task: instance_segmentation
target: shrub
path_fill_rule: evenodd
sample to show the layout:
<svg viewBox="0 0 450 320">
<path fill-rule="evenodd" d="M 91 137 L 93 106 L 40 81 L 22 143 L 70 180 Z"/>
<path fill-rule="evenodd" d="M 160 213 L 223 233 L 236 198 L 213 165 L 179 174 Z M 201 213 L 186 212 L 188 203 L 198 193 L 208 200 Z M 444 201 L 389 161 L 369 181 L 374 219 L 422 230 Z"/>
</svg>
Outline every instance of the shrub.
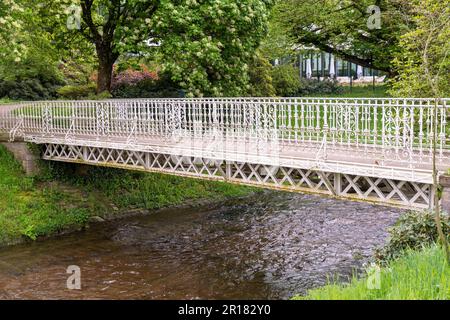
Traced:
<svg viewBox="0 0 450 320">
<path fill-rule="evenodd" d="M 87 100 L 102 100 L 111 99 L 113 97 L 111 93 L 107 91 L 104 91 L 98 94 L 91 94 L 86 97 Z"/>
<path fill-rule="evenodd" d="M 319 81 L 316 79 L 300 79 L 299 70 L 290 64 L 274 67 L 272 74 L 273 84 L 278 96 L 294 97 L 297 96 L 307 96 L 317 94 L 339 94 L 343 92 L 343 89 L 336 80 L 326 79 Z"/>
<path fill-rule="evenodd" d="M 289 97 L 296 96 L 300 89 L 300 77 L 298 69 L 289 64 L 285 64 L 287 65 L 282 65 L 274 67 L 272 73 L 273 86 L 275 87 L 276 94 L 279 96 Z"/>
<path fill-rule="evenodd" d="M 262 54 L 257 54 L 253 59 L 249 67 L 249 76 L 250 80 L 249 85 L 250 85 L 249 89 L 248 94 L 253 97 L 266 97 L 275 96 L 276 92 L 272 82 L 273 82 L 271 73 L 272 71 L 272 67 L 268 60 L 261 55 Z"/>
<path fill-rule="evenodd" d="M 434 213 L 430 212 L 407 212 L 401 216 L 395 225 L 389 229 L 390 237 L 386 246 L 381 249 L 376 250 L 375 257 L 380 263 L 385 263 L 398 257 L 408 248 L 415 249 L 419 249 L 426 245 L 430 245 L 433 243 L 437 242 L 439 237 L 437 231 Z M 442 215 L 441 220 L 443 231 L 450 239 L 450 220 L 448 215 Z"/>
<path fill-rule="evenodd" d="M 343 89 L 336 80 L 326 79 L 319 81 L 315 79 L 302 79 L 297 94 L 299 96 L 303 96 L 315 94 L 339 94 L 343 92 Z"/>
<path fill-rule="evenodd" d="M 62 87 L 57 91 L 58 95 L 63 98 L 68 99 L 80 99 L 85 98 L 91 95 L 95 95 L 96 91 L 96 85 L 92 83 L 91 84 L 81 85 L 70 85 Z"/>
<path fill-rule="evenodd" d="M 170 79 L 171 78 L 167 75 L 164 74 L 156 79 L 152 78 L 145 78 L 135 82 L 135 77 L 133 80 L 126 82 L 122 82 L 121 85 L 117 85 L 113 88 L 112 92 L 113 98 L 162 98 L 179 97 L 183 97 L 184 95 L 183 91 L 178 88 Z"/>
<path fill-rule="evenodd" d="M 17 100 L 36 100 L 51 99 L 56 97 L 58 95 L 56 93 L 61 84 L 57 80 L 53 81 L 44 81 L 38 77 L 36 78 L 8 80 L 4 80 L 0 79 L 0 97 L 6 97 L 10 99 Z"/>
<path fill-rule="evenodd" d="M 147 67 L 141 66 L 142 70 L 134 70 L 129 68 L 115 75 L 112 80 L 112 89 L 113 91 L 123 86 L 129 86 L 136 85 L 141 82 L 145 80 L 158 80 L 158 74 L 153 71 L 149 71 Z"/>
</svg>

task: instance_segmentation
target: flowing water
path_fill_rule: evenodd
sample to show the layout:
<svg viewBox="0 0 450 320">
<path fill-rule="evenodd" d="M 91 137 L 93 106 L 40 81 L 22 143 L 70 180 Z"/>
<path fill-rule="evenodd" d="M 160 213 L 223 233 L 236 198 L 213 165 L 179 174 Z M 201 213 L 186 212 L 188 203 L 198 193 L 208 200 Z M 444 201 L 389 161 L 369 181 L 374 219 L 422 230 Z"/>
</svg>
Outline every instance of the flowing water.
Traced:
<svg viewBox="0 0 450 320">
<path fill-rule="evenodd" d="M 347 276 L 369 259 L 375 247 L 382 245 L 386 239 L 386 228 L 395 222 L 401 210 L 367 204 L 335 200 L 309 195 L 268 192 L 253 198 L 215 208 L 174 209 L 158 211 L 147 215 L 94 225 L 85 231 L 41 242 L 0 249 L 0 299 L 104 299 L 286 299 L 297 293 L 305 293 L 307 289 L 323 285 L 330 276 Z M 70 265 L 80 266 L 82 290 L 68 290 L 66 286 L 67 279 L 70 275 L 65 272 Z"/>
</svg>

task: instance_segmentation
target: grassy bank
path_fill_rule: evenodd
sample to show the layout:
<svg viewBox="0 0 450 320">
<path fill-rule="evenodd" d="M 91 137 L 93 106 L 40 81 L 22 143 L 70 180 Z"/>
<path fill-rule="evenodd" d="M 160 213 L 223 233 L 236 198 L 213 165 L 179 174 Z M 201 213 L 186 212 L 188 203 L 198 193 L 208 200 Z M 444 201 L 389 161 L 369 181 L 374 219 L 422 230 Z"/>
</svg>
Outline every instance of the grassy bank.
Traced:
<svg viewBox="0 0 450 320">
<path fill-rule="evenodd" d="M 337 94 L 335 93 L 331 93 L 329 94 L 323 93 L 319 95 L 317 94 L 312 94 L 309 96 L 314 97 L 318 96 L 323 97 L 328 97 L 333 98 L 331 97 L 352 98 L 386 98 L 390 97 L 387 85 L 377 85 L 373 88 L 372 85 L 353 85 L 351 88 L 350 85 L 342 85 L 342 93 Z"/>
<path fill-rule="evenodd" d="M 70 206 L 62 206 L 61 203 L 76 203 L 80 200 L 74 195 L 68 192 L 63 192 L 57 188 L 41 186 L 36 185 L 34 179 L 25 177 L 20 166 L 9 152 L 2 146 L 0 146 L 0 192 L 2 196 L 0 198 L 0 244 L 9 243 L 17 241 L 23 236 L 28 238 L 35 239 L 37 235 L 49 234 L 67 227 L 75 228 L 85 224 L 88 220 L 88 216 L 86 208 Z"/>
<path fill-rule="evenodd" d="M 297 296 L 293 299 L 318 300 L 373 300 L 377 299 L 390 300 L 435 299 L 450 299 L 450 269 L 446 264 L 443 250 L 439 247 L 434 245 L 420 250 L 408 250 L 399 258 L 390 262 L 386 267 L 381 268 L 380 273 L 379 289 L 369 289 L 367 278 L 360 278 L 354 277 L 349 284 L 330 284 L 324 287 L 312 290 L 305 296 Z"/>
<path fill-rule="evenodd" d="M 388 88 L 386 85 L 377 85 L 373 88 L 372 85 L 355 85 L 351 87 L 349 86 L 343 86 L 343 93 L 338 96 L 349 98 L 385 98 L 390 97 L 389 93 L 387 92 Z"/>
<path fill-rule="evenodd" d="M 0 245 L 10 244 L 23 241 L 25 239 L 35 239 L 42 236 L 48 236 L 85 227 L 93 215 L 108 218 L 114 215 L 119 217 L 123 212 L 135 209 L 154 209 L 182 204 L 187 201 L 219 200 L 229 197 L 244 196 L 254 191 L 254 189 L 217 182 L 195 180 L 157 174 L 149 174 L 104 168 L 89 167 L 81 168 L 74 165 L 46 162 L 43 166 L 42 175 L 31 178 L 25 176 L 21 167 L 4 147 L 0 145 L 0 225 Z"/>
</svg>

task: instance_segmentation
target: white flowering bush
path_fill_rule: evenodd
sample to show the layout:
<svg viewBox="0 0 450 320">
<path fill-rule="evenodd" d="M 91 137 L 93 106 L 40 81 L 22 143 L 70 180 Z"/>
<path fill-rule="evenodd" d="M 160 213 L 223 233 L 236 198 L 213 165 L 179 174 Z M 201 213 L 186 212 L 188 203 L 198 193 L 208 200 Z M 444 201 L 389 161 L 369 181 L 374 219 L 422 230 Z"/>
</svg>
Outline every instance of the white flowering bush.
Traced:
<svg viewBox="0 0 450 320">
<path fill-rule="evenodd" d="M 162 0 L 160 7 L 151 23 L 153 31 L 161 37 L 161 50 L 164 57 L 164 67 L 187 93 L 188 96 L 235 96 L 245 94 L 249 88 L 248 65 L 251 61 L 257 48 L 267 31 L 269 9 L 272 4 L 271 0 L 207 0 L 203 1 L 189 0 L 174 1 L 170 0 Z"/>
<path fill-rule="evenodd" d="M 13 57 L 14 62 L 19 62 L 25 53 L 27 48 L 22 44 L 24 35 L 21 33 L 23 21 L 26 17 L 26 11 L 17 0 L 2 0 L 0 3 L 0 58 Z"/>
</svg>

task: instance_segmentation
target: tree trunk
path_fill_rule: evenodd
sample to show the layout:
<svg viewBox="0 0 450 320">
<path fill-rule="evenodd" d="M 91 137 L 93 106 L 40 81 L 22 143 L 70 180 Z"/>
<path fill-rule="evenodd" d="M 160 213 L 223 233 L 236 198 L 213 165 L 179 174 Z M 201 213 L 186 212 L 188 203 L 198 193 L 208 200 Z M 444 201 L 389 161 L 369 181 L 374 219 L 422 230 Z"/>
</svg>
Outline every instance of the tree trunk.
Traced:
<svg viewBox="0 0 450 320">
<path fill-rule="evenodd" d="M 111 90 L 112 75 L 114 62 L 112 62 L 107 60 L 105 61 L 101 59 L 99 59 L 98 73 L 97 86 L 97 93 L 99 94 L 105 91 L 110 92 Z"/>
<path fill-rule="evenodd" d="M 99 94 L 106 91 L 111 92 L 112 75 L 113 71 L 113 66 L 118 56 L 117 54 L 113 53 L 109 46 L 97 45 L 97 53 L 99 62 L 98 67 L 97 92 Z"/>
</svg>

